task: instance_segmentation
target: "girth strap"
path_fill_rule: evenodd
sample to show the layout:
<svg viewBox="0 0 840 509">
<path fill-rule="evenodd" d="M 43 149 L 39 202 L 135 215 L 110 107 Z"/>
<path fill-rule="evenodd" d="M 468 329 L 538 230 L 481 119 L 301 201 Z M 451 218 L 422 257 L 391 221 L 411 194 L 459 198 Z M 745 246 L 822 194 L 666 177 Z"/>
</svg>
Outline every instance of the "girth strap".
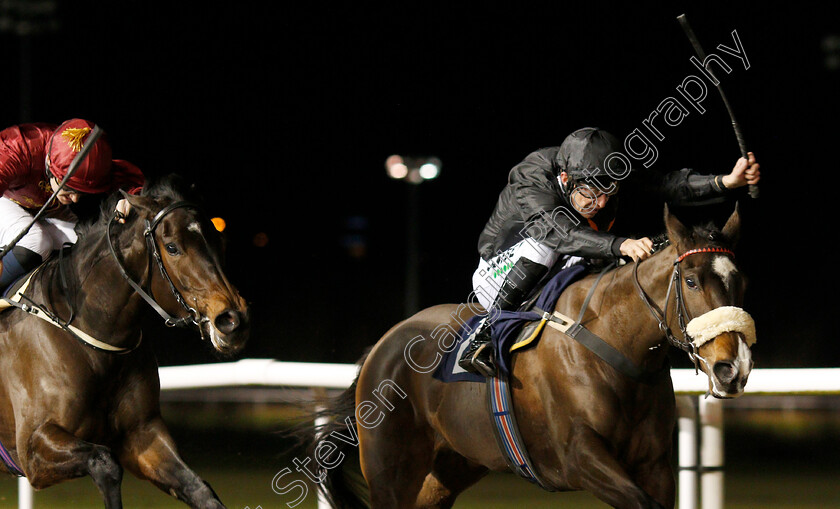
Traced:
<svg viewBox="0 0 840 509">
<path fill-rule="evenodd" d="M 512 397 L 507 377 L 502 375 L 487 378 L 486 386 L 487 390 L 487 400 L 497 444 L 503 455 L 509 468 L 527 480 L 550 492 L 557 491 L 550 484 L 541 477 L 531 461 L 520 435 L 514 412 Z"/>
<path fill-rule="evenodd" d="M 11 474 L 18 477 L 25 477 L 25 474 L 14 460 L 14 459 L 5 447 L 0 442 L 0 459 L 4 463 Z"/>
</svg>

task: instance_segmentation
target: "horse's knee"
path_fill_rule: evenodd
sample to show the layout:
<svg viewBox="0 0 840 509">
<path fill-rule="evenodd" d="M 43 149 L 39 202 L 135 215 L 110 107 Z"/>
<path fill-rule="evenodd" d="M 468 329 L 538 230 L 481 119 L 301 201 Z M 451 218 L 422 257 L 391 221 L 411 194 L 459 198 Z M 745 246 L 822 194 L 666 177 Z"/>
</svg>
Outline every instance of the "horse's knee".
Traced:
<svg viewBox="0 0 840 509">
<path fill-rule="evenodd" d="M 101 489 L 107 489 L 120 485 L 123 474 L 123 468 L 118 462 L 109 448 L 98 445 L 93 445 L 92 449 L 87 459 L 87 473 L 94 481 L 97 486 Z"/>
</svg>

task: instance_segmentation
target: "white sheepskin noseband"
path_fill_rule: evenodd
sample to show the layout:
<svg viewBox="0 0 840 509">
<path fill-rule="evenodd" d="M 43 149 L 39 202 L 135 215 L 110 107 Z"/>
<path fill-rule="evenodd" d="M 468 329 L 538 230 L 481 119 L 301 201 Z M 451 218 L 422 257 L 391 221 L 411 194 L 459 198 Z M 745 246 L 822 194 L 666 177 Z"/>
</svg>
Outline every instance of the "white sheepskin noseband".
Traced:
<svg viewBox="0 0 840 509">
<path fill-rule="evenodd" d="M 725 332 L 739 332 L 743 334 L 747 345 L 751 347 L 756 341 L 756 336 L 754 320 L 748 313 L 741 308 L 732 306 L 722 306 L 693 319 L 687 325 L 686 330 L 693 339 L 694 344 L 697 348 Z"/>
</svg>

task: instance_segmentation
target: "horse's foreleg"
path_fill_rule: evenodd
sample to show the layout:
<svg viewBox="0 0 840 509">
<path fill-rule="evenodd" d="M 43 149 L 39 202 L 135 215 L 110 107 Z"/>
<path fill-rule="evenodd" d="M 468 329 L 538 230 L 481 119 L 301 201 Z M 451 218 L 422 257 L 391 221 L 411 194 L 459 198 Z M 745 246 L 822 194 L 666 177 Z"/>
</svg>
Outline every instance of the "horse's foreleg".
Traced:
<svg viewBox="0 0 840 509">
<path fill-rule="evenodd" d="M 42 489 L 62 481 L 89 475 L 103 496 L 106 508 L 113 509 L 122 507 L 120 486 L 123 472 L 122 468 L 108 447 L 81 440 L 57 425 L 53 424 L 44 424 L 30 434 L 26 444 L 18 450 L 23 450 L 22 466 L 31 485 L 37 489 Z"/>
<path fill-rule="evenodd" d="M 225 508 L 211 487 L 189 468 L 179 456 L 175 444 L 162 420 L 158 418 L 147 423 L 134 430 L 125 437 L 120 457 L 124 466 L 138 478 L 148 480 L 165 492 L 195 508 Z"/>
<path fill-rule="evenodd" d="M 672 508 L 675 504 L 675 481 L 672 467 L 669 456 L 639 467 L 634 476 L 640 487 L 648 494 L 666 507 Z"/>
<path fill-rule="evenodd" d="M 588 491 L 612 507 L 627 509 L 664 509 L 663 505 L 652 497 L 636 484 L 617 460 L 602 437 L 589 427 L 581 426 L 570 436 L 571 452 L 570 470 L 568 478 L 571 485 Z"/>
</svg>

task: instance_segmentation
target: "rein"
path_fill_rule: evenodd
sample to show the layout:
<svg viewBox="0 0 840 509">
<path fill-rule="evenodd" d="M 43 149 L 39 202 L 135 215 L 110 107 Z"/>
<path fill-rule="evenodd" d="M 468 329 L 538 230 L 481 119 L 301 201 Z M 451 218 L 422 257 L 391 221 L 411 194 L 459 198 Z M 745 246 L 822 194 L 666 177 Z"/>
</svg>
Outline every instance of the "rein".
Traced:
<svg viewBox="0 0 840 509">
<path fill-rule="evenodd" d="M 722 253 L 734 257 L 734 252 L 728 249 L 716 247 L 708 247 L 689 250 L 677 257 L 673 264 L 673 271 L 666 294 L 664 311 L 660 309 L 647 294 L 641 286 L 638 275 L 639 261 L 635 262 L 634 271 L 634 283 L 642 300 L 658 324 L 659 329 L 663 333 L 670 344 L 686 352 L 693 363 L 695 368 L 695 372 L 699 371 L 698 361 L 704 360 L 698 355 L 695 342 L 687 330 L 687 325 L 691 318 L 685 306 L 684 298 L 681 281 L 681 262 L 690 255 L 702 253 Z M 668 309 L 670 302 L 673 289 L 678 325 L 683 336 L 682 340 L 675 336 L 667 321 Z"/>
<path fill-rule="evenodd" d="M 190 202 L 180 201 L 171 204 L 159 211 L 151 221 L 145 220 L 144 236 L 149 254 L 149 265 L 154 260 L 177 302 L 187 311 L 187 316 L 180 318 L 174 317 L 168 313 L 156 302 L 154 298 L 129 276 L 122 263 L 112 241 L 111 230 L 115 220 L 120 216 L 114 214 L 109 220 L 106 232 L 106 238 L 110 252 L 116 262 L 121 274 L 135 292 L 142 298 L 163 318 L 166 325 L 170 327 L 195 325 L 200 327 L 201 324 L 209 321 L 209 319 L 201 316 L 200 312 L 193 307 L 189 306 L 178 289 L 174 285 L 164 265 L 156 244 L 154 235 L 157 227 L 166 215 L 180 208 L 188 208 L 200 210 L 198 206 Z"/>
</svg>

